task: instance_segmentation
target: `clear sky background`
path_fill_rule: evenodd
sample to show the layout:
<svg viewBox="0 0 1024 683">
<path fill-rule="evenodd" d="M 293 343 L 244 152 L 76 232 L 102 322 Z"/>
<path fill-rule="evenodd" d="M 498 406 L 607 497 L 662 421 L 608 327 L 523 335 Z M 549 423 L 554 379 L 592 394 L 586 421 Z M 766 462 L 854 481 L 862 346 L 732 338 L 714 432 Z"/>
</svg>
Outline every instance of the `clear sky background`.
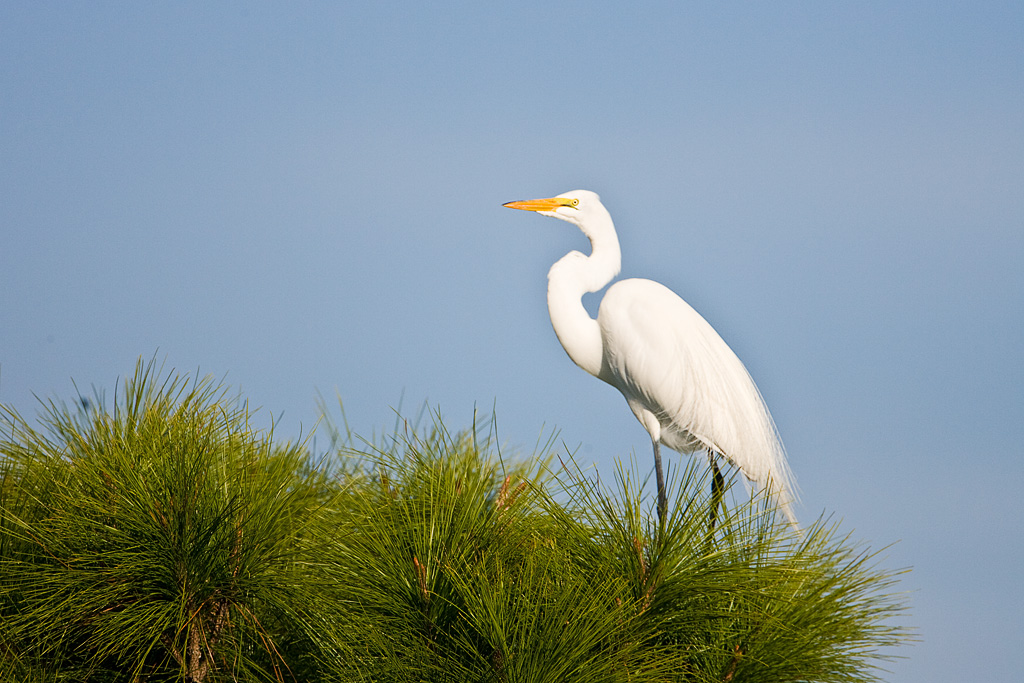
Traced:
<svg viewBox="0 0 1024 683">
<path fill-rule="evenodd" d="M 572 365 L 551 330 L 545 306 L 546 271 L 561 254 L 587 245 L 569 224 L 502 208 L 501 203 L 582 188 L 598 191 L 615 219 L 623 248 L 623 275 L 659 279 L 701 311 L 746 362 L 773 411 L 802 491 L 801 520 L 832 513 L 854 537 L 885 551 L 884 567 L 914 567 L 903 581 L 921 640 L 891 666 L 893 681 L 1019 680 L 1023 646 L 1024 476 L 1024 3 L 1013 2 L 520 2 L 296 3 L 3 3 L 0 7 L 0 400 L 31 416 L 40 398 L 75 398 L 74 386 L 112 391 L 142 355 L 181 370 L 223 376 L 287 437 L 316 422 L 318 394 L 343 397 L 351 427 L 366 436 L 390 426 L 398 403 L 411 415 L 426 401 L 440 409 L 452 429 L 470 425 L 474 408 L 497 413 L 500 438 L 529 453 L 542 430 L 554 427 L 582 462 L 610 478 L 615 457 L 650 459 L 648 438 L 617 392 Z"/>
</svg>

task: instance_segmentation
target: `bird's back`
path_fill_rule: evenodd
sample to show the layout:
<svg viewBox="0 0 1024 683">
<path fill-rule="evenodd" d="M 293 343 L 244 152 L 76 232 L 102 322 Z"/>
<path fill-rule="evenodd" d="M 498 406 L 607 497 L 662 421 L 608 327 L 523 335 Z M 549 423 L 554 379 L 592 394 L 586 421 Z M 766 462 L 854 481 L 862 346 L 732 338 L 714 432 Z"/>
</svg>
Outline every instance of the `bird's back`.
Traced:
<svg viewBox="0 0 1024 683">
<path fill-rule="evenodd" d="M 636 414 L 641 407 L 654 414 L 661 426 L 660 442 L 683 454 L 708 447 L 726 458 L 748 477 L 764 485 L 771 478 L 777 491 L 784 490 L 786 501 L 791 499 L 792 484 L 784 452 L 770 414 L 746 368 L 713 328 L 696 311 L 672 291 L 655 281 L 627 278 L 610 287 L 602 300 L 598 317 L 604 348 L 603 379 L 620 389 Z"/>
</svg>

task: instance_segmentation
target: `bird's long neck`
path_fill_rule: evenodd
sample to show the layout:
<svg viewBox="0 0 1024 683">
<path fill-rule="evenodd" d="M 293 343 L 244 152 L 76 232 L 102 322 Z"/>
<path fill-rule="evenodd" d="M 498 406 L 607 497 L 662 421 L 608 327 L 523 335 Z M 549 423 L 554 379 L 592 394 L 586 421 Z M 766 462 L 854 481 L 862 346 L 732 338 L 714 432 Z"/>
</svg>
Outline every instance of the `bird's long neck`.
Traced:
<svg viewBox="0 0 1024 683">
<path fill-rule="evenodd" d="M 548 308 L 553 327 L 560 342 L 571 359 L 580 367 L 595 376 L 602 377 L 603 346 L 599 326 L 582 305 L 583 294 L 598 291 L 610 282 L 620 270 L 621 258 L 619 243 L 609 216 L 603 230 L 586 230 L 592 246 L 592 255 L 586 256 L 576 251 L 571 252 L 555 263 L 548 272 Z"/>
</svg>

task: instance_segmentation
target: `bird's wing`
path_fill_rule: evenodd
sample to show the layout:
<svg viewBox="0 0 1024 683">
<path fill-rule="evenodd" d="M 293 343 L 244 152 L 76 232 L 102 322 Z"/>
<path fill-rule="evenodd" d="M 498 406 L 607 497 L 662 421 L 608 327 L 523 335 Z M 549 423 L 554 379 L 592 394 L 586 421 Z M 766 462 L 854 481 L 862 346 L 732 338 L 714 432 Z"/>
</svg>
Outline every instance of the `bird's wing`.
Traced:
<svg viewBox="0 0 1024 683">
<path fill-rule="evenodd" d="M 693 308 L 665 286 L 649 280 L 631 279 L 618 282 L 606 292 L 598 316 L 610 380 L 629 399 L 640 403 L 657 417 L 662 427 L 662 442 L 674 449 L 689 452 L 702 446 L 716 450 L 752 479 L 765 484 L 769 476 L 786 489 L 791 482 L 782 447 L 767 409 L 747 370 L 720 336 Z"/>
</svg>

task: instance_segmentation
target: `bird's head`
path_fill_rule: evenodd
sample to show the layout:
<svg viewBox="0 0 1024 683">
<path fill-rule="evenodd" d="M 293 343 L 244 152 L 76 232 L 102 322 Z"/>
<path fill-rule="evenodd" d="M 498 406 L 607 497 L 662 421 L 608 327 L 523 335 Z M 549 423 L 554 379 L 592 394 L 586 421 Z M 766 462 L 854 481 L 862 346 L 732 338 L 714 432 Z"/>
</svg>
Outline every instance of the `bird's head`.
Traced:
<svg viewBox="0 0 1024 683">
<path fill-rule="evenodd" d="M 590 216 L 603 214 L 607 217 L 607 212 L 601 203 L 599 197 L 596 193 L 585 190 L 575 190 L 549 198 L 508 202 L 505 207 L 536 212 L 542 215 L 558 218 L 575 224 L 581 227 L 589 222 Z"/>
<path fill-rule="evenodd" d="M 591 242 L 594 256 L 607 253 L 610 262 L 615 264 L 613 270 L 617 274 L 619 266 L 619 246 L 611 216 L 596 193 L 584 190 L 575 190 L 550 198 L 520 201 L 505 203 L 506 207 L 535 212 L 560 219 L 576 225 Z"/>
</svg>

